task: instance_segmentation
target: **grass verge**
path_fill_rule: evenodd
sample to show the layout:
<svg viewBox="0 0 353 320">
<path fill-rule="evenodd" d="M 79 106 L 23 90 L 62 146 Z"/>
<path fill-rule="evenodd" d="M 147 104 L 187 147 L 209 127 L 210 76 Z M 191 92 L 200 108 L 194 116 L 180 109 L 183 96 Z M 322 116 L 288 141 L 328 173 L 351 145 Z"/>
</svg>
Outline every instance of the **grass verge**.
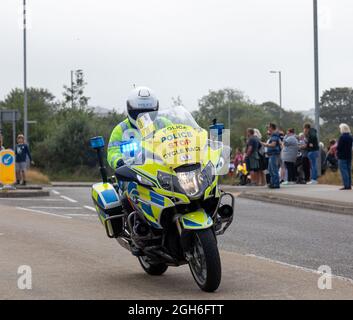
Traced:
<svg viewBox="0 0 353 320">
<path fill-rule="evenodd" d="M 35 169 L 29 169 L 27 173 L 27 179 L 29 183 L 36 184 L 42 184 L 47 185 L 45 184 L 50 184 L 50 180 L 48 176 L 40 172 L 39 170 Z"/>
</svg>

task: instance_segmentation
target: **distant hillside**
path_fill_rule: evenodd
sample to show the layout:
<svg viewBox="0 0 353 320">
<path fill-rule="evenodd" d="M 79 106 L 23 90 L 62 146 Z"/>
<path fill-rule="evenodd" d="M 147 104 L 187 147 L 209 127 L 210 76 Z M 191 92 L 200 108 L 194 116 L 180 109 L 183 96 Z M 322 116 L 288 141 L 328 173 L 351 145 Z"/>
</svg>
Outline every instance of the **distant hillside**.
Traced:
<svg viewBox="0 0 353 320">
<path fill-rule="evenodd" d="M 91 110 L 97 115 L 102 117 L 106 116 L 110 113 L 114 111 L 114 109 L 109 109 L 101 107 L 97 106 L 99 107 L 91 107 Z"/>
</svg>

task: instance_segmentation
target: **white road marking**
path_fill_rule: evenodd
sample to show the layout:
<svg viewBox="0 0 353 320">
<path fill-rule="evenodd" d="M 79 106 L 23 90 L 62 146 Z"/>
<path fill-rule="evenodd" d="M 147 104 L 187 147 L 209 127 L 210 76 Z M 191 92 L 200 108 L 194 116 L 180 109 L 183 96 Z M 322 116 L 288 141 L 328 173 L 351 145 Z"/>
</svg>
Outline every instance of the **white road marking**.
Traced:
<svg viewBox="0 0 353 320">
<path fill-rule="evenodd" d="M 79 202 L 75 200 L 66 196 L 61 195 L 60 197 L 72 203 L 76 203 Z"/>
<path fill-rule="evenodd" d="M 312 269 L 305 267 L 295 265 L 268 258 L 251 254 L 246 254 L 245 257 L 255 258 L 269 262 L 277 264 L 288 267 L 293 268 L 306 272 L 313 273 L 318 275 L 322 275 L 324 273 L 317 271 L 319 270 Z M 332 278 L 335 279 L 342 280 L 350 283 L 353 284 L 353 279 L 348 278 L 346 277 L 334 275 L 332 273 Z"/>
<path fill-rule="evenodd" d="M 52 207 L 36 206 L 31 206 L 27 208 L 34 209 L 47 209 L 64 210 L 83 210 L 83 208 L 79 207 Z"/>
<path fill-rule="evenodd" d="M 26 208 L 21 207 L 17 207 L 15 208 L 21 210 L 26 211 L 37 214 L 41 214 L 53 216 L 66 219 L 71 219 L 73 218 L 68 216 L 55 214 L 43 211 L 37 210 Z"/>
<path fill-rule="evenodd" d="M 52 192 L 56 195 L 60 195 L 60 192 L 56 191 L 57 190 L 52 190 Z"/>
<path fill-rule="evenodd" d="M 20 201 L 35 201 L 39 202 L 39 201 L 56 202 L 62 202 L 65 200 L 61 199 L 51 199 L 35 198 L 0 198 L 0 201 L 4 200 L 13 201 L 11 202 Z"/>
<path fill-rule="evenodd" d="M 85 216 L 90 217 L 94 217 L 97 215 L 91 214 L 63 214 L 66 216 L 71 216 L 75 217 L 76 216 L 80 216 L 84 217 Z"/>
<path fill-rule="evenodd" d="M 84 206 L 84 208 L 88 209 L 88 210 L 96 212 L 96 209 L 94 207 L 88 206 Z"/>
</svg>

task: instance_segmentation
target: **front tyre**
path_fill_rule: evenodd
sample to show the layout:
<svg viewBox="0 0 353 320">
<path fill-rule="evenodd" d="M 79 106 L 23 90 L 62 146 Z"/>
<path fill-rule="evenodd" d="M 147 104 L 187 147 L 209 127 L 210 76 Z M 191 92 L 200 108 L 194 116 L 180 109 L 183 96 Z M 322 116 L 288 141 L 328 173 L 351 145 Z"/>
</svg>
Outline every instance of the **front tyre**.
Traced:
<svg viewBox="0 0 353 320">
<path fill-rule="evenodd" d="M 218 289 L 221 281 L 221 263 L 215 235 L 211 229 L 195 231 L 189 255 L 189 266 L 194 279 L 201 290 L 208 292 L 213 292 Z"/>
<path fill-rule="evenodd" d="M 167 265 L 162 263 L 156 264 L 152 264 L 148 262 L 145 256 L 139 256 L 138 259 L 142 267 L 147 274 L 154 276 L 159 276 L 163 274 L 167 271 L 168 267 Z"/>
</svg>

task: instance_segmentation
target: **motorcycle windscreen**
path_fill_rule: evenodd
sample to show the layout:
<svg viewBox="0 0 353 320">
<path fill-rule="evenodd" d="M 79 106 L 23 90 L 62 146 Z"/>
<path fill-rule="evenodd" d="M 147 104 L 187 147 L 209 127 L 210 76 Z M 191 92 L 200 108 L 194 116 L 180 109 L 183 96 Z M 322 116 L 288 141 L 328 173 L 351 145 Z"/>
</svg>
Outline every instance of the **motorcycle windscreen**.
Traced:
<svg viewBox="0 0 353 320">
<path fill-rule="evenodd" d="M 195 128 L 185 125 L 172 124 L 167 126 L 164 128 L 157 131 L 153 137 L 153 138 L 145 140 L 143 143 L 144 148 L 156 155 L 169 167 L 174 168 L 189 164 L 201 163 L 205 163 L 204 155 L 205 156 L 204 150 L 208 142 L 208 132 L 200 128 Z"/>
</svg>

